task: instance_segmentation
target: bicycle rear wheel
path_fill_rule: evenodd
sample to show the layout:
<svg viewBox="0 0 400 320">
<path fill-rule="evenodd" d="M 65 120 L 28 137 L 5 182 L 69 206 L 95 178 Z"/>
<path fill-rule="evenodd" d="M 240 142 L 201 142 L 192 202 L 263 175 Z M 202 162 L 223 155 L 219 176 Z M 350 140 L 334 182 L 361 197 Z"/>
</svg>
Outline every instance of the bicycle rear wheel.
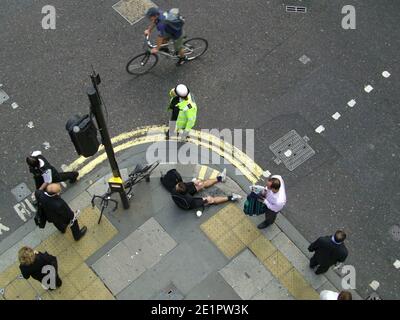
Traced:
<svg viewBox="0 0 400 320">
<path fill-rule="evenodd" d="M 145 52 L 136 56 L 129 61 L 126 66 L 126 70 L 129 74 L 136 75 L 142 75 L 147 73 L 148 72 L 157 64 L 158 60 L 158 56 L 149 52 Z"/>
<path fill-rule="evenodd" d="M 184 49 L 185 54 L 188 60 L 193 60 L 199 57 L 204 54 L 207 51 L 208 47 L 208 41 L 202 38 L 193 38 L 188 40 L 187 40 L 183 43 Z"/>
</svg>

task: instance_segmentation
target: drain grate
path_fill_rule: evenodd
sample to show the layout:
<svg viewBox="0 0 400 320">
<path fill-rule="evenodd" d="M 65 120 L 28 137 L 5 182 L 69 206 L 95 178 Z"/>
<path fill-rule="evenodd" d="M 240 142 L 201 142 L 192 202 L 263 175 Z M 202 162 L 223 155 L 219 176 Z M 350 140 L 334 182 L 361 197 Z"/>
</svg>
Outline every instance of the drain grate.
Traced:
<svg viewBox="0 0 400 320">
<path fill-rule="evenodd" d="M 9 99 L 9 97 L 5 91 L 1 89 L 0 90 L 0 105 L 2 104 Z"/>
<path fill-rule="evenodd" d="M 28 187 L 25 183 L 21 183 L 11 190 L 11 192 L 19 203 L 20 201 L 24 200 L 27 197 L 31 195 L 32 193 Z"/>
<path fill-rule="evenodd" d="M 400 241 L 400 226 L 398 225 L 393 225 L 390 229 L 390 233 L 392 237 L 395 241 Z"/>
<path fill-rule="evenodd" d="M 297 12 L 301 13 L 305 13 L 307 12 L 307 8 L 306 7 L 294 6 L 286 6 L 286 12 L 293 12 L 297 13 Z"/>
<path fill-rule="evenodd" d="M 275 142 L 268 148 L 274 153 L 277 158 L 275 161 L 277 163 L 283 162 L 286 167 L 291 171 L 295 169 L 300 165 L 312 157 L 316 153 L 308 144 L 295 130 L 291 130 L 291 131 Z"/>
</svg>

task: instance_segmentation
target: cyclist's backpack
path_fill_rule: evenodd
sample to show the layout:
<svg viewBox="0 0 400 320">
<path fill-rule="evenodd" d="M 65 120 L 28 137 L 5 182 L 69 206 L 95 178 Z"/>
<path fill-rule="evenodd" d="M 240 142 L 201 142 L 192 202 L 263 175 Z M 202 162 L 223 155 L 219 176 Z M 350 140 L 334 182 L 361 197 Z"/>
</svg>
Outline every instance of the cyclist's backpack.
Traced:
<svg viewBox="0 0 400 320">
<path fill-rule="evenodd" d="M 172 192 L 178 183 L 183 181 L 181 176 L 177 171 L 176 169 L 171 169 L 164 175 L 160 178 L 162 185 L 170 192 Z"/>
<path fill-rule="evenodd" d="M 172 38 L 177 39 L 182 35 L 182 31 L 184 23 L 184 19 L 183 16 L 181 16 L 178 8 L 173 8 L 168 11 L 163 13 L 163 21 L 166 25 L 166 32 L 172 36 Z"/>
</svg>

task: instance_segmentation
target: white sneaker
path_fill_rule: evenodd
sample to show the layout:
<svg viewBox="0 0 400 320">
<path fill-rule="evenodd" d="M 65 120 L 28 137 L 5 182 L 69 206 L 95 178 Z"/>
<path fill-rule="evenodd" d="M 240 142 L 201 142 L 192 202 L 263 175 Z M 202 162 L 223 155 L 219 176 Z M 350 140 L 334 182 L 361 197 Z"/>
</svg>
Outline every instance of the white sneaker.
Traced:
<svg viewBox="0 0 400 320">
<path fill-rule="evenodd" d="M 242 199 L 242 196 L 238 195 L 239 194 L 232 193 L 232 201 L 236 201 Z"/>
<path fill-rule="evenodd" d="M 220 175 L 219 175 L 221 178 L 221 182 L 225 182 L 226 180 L 226 168 L 224 168 L 224 169 Z"/>
</svg>

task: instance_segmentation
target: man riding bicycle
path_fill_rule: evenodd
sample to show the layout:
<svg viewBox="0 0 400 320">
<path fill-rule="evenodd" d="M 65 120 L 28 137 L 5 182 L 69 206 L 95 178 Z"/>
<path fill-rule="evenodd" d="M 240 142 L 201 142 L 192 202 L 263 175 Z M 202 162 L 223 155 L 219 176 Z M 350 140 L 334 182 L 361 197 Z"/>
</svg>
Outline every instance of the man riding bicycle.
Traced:
<svg viewBox="0 0 400 320">
<path fill-rule="evenodd" d="M 179 59 L 177 63 L 178 66 L 184 64 L 187 60 L 184 53 L 183 44 L 184 34 L 182 28 L 174 28 L 167 23 L 166 15 L 161 11 L 153 6 L 147 11 L 146 16 L 151 20 L 151 24 L 144 32 L 145 36 L 150 36 L 150 35 L 155 26 L 159 33 L 156 42 L 156 48 L 151 49 L 151 53 L 156 54 L 160 49 L 161 45 L 167 43 L 171 39 L 173 40 L 174 44 L 175 51 L 178 53 Z M 161 48 L 161 50 L 169 50 L 166 48 Z"/>
</svg>

